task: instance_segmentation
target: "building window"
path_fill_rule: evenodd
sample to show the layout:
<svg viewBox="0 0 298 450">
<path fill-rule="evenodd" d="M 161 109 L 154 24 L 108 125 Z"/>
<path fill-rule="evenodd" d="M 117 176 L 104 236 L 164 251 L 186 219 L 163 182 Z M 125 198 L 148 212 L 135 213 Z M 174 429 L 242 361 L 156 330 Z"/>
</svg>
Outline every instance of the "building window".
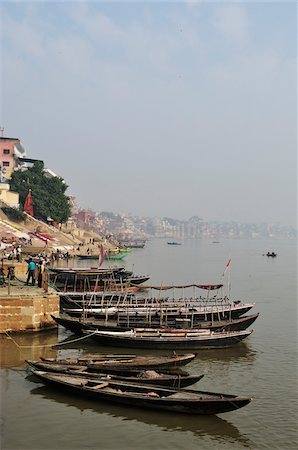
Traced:
<svg viewBox="0 0 298 450">
<path fill-rule="evenodd" d="M 3 149 L 3 154 L 10 154 L 10 149 Z"/>
<path fill-rule="evenodd" d="M 3 161 L 3 167 L 9 167 L 10 164 L 9 161 Z"/>
</svg>

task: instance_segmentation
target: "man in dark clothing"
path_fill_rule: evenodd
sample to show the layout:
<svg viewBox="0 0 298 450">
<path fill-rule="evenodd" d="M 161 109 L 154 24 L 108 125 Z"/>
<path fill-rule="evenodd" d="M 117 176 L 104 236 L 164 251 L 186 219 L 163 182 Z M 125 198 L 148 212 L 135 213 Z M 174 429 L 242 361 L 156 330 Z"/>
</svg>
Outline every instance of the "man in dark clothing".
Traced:
<svg viewBox="0 0 298 450">
<path fill-rule="evenodd" d="M 32 279 L 32 285 L 35 285 L 35 264 L 32 260 L 32 258 L 29 258 L 29 260 L 27 272 L 28 276 L 27 275 L 27 280 L 26 284 L 29 285 L 30 279 Z"/>
</svg>

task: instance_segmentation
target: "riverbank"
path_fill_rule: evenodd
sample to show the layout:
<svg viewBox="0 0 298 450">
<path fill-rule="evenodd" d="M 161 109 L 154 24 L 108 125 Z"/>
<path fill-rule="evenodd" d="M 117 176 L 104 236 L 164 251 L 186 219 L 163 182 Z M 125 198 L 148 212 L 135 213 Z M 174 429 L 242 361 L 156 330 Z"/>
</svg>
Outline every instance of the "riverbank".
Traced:
<svg viewBox="0 0 298 450">
<path fill-rule="evenodd" d="M 9 219 L 0 208 L 0 233 L 1 247 L 0 256 L 1 260 L 0 287 L 0 333 L 36 332 L 58 327 L 56 323 L 52 318 L 50 314 L 59 314 L 60 306 L 60 299 L 56 291 L 48 287 L 41 289 L 36 286 L 26 286 L 25 282 L 27 275 L 27 261 L 30 256 L 38 259 L 42 256 L 49 262 L 64 258 L 68 266 L 68 259 L 86 255 L 99 255 L 99 245 L 103 244 L 105 249 L 111 249 L 113 245 L 94 232 L 80 229 L 74 223 L 68 230 L 67 225 L 57 227 L 47 224 L 28 215 L 25 221 L 16 223 Z"/>
<path fill-rule="evenodd" d="M 29 255 L 44 254 L 48 257 L 54 254 L 62 255 L 66 254 L 71 257 L 82 255 L 99 254 L 99 248 L 101 243 L 107 251 L 111 249 L 116 245 L 92 230 L 87 230 L 80 228 L 73 222 L 56 226 L 38 220 L 26 214 L 26 220 L 22 222 L 14 222 L 8 218 L 0 207 L 0 238 L 1 242 L 0 257 L 6 257 L 12 252 L 11 257 L 15 256 L 15 260 L 17 255 L 13 255 L 13 249 L 17 247 L 21 247 L 21 255 L 23 259 Z"/>
</svg>

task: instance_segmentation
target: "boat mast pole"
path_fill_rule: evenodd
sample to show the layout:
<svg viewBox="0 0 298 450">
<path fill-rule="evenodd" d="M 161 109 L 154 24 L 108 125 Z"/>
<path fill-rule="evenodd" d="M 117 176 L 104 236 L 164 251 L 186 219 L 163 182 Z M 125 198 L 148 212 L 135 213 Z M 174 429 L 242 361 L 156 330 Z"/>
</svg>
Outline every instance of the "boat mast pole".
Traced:
<svg viewBox="0 0 298 450">
<path fill-rule="evenodd" d="M 161 289 L 159 289 L 158 299 L 157 300 L 160 305 L 160 327 L 162 324 L 162 308 L 161 303 L 162 303 L 160 299 L 161 291 Z M 161 288 L 163 284 L 163 281 L 160 287 Z"/>
<path fill-rule="evenodd" d="M 231 285 L 230 277 L 231 273 L 230 275 L 231 268 L 231 264 L 229 264 L 228 271 L 228 298 L 230 302 Z"/>
</svg>

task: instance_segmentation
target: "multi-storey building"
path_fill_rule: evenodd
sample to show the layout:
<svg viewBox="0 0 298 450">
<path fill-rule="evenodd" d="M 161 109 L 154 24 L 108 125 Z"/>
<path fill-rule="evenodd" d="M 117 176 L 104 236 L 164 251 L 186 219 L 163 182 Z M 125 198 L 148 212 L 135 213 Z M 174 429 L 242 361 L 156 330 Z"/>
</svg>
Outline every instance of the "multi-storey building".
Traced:
<svg viewBox="0 0 298 450">
<path fill-rule="evenodd" d="M 19 159 L 25 158 L 26 154 L 25 149 L 18 138 L 12 138 L 0 136 L 0 157 L 1 181 L 4 181 L 10 179 L 11 175 L 15 168 L 23 164 Z"/>
</svg>

